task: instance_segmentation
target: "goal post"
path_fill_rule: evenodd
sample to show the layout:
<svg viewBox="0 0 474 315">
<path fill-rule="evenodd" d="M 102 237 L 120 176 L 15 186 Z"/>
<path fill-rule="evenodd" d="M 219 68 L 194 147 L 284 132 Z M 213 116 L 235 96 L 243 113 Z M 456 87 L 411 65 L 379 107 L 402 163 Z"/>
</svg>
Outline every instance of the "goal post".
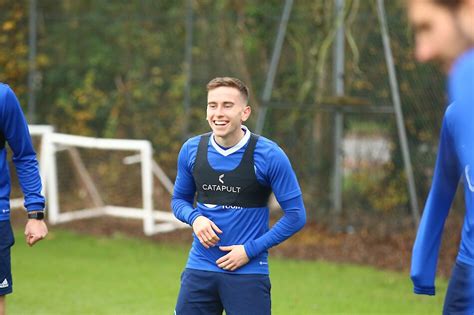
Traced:
<svg viewBox="0 0 474 315">
<path fill-rule="evenodd" d="M 97 138 L 55 133 L 50 133 L 43 138 L 42 151 L 46 172 L 46 188 L 48 211 L 48 221 L 53 224 L 107 215 L 125 218 L 143 219 L 143 230 L 146 235 L 170 231 L 187 226 L 175 218 L 170 211 L 155 210 L 153 196 L 153 170 L 155 163 L 152 156 L 152 147 L 150 142 L 145 140 L 109 139 Z M 165 187 L 169 186 L 170 180 L 164 175 L 168 181 L 160 180 Z M 72 199 L 69 204 L 59 199 Z M 130 206 L 119 203 L 134 203 Z"/>
</svg>

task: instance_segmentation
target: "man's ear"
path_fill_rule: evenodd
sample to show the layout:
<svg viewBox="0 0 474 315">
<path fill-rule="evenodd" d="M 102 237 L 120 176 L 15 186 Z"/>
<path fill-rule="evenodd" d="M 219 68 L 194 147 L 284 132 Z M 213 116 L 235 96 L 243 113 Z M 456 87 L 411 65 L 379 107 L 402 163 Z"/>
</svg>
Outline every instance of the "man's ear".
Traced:
<svg viewBox="0 0 474 315">
<path fill-rule="evenodd" d="M 244 109 L 242 118 L 242 122 L 245 122 L 249 117 L 251 113 L 251 109 L 250 105 L 246 105 Z"/>
</svg>

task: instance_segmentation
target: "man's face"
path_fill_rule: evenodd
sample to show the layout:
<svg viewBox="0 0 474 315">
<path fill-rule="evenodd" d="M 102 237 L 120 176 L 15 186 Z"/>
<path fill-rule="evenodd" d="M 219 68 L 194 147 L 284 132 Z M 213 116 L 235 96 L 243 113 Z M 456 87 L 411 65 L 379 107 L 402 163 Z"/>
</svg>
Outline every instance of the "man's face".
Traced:
<svg viewBox="0 0 474 315">
<path fill-rule="evenodd" d="M 416 45 L 415 54 L 418 61 L 423 62 L 433 61 L 438 62 L 445 71 L 449 71 L 456 58 L 462 53 L 469 48 L 470 43 L 463 28 L 464 23 L 458 19 L 459 15 L 457 11 L 452 11 L 445 7 L 436 4 L 429 0 L 408 0 L 408 12 L 409 18 L 414 28 Z M 461 8 L 454 10 L 463 10 Z M 470 30 L 465 31 L 470 32 Z"/>
<path fill-rule="evenodd" d="M 250 114 L 251 110 L 243 96 L 238 89 L 231 87 L 226 87 L 222 86 L 211 90 L 208 93 L 207 120 L 213 131 L 216 140 L 220 145 L 229 146 L 235 145 L 240 139 L 242 135 L 241 127 L 242 123 L 247 120 Z"/>
</svg>

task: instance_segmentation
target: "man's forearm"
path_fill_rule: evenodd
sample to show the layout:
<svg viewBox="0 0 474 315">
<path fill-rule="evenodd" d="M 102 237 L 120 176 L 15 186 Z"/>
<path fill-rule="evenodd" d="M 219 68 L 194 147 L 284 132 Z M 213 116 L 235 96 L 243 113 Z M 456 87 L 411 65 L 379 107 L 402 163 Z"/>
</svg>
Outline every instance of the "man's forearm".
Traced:
<svg viewBox="0 0 474 315">
<path fill-rule="evenodd" d="M 281 243 L 303 228 L 306 222 L 306 213 L 303 202 L 302 196 L 300 196 L 280 203 L 284 211 L 283 217 L 267 232 L 260 237 L 245 244 L 245 249 L 248 256 L 251 259 L 257 256 L 264 251 Z"/>
<path fill-rule="evenodd" d="M 192 203 L 184 199 L 173 196 L 171 204 L 172 209 L 174 214 L 177 219 L 181 221 L 190 225 L 191 225 L 198 216 L 201 215 L 199 211 L 193 207 Z"/>
</svg>

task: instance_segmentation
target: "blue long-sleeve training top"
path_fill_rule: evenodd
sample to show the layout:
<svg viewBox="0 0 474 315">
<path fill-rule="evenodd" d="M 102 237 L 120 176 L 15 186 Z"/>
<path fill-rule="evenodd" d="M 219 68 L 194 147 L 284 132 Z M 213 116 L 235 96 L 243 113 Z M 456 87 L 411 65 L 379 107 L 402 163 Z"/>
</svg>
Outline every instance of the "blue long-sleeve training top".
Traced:
<svg viewBox="0 0 474 315">
<path fill-rule="evenodd" d="M 44 209 L 45 200 L 41 193 L 42 188 L 37 159 L 31 140 L 27 124 L 18 100 L 14 93 L 8 85 L 0 83 L 0 142 L 0 182 L 0 221 L 9 220 L 10 214 L 10 203 L 9 203 L 11 187 L 9 170 L 7 158 L 7 151 L 4 145 L 7 142 L 13 153 L 13 161 L 23 194 L 25 199 L 24 206 L 29 211 L 40 210 Z"/>
<path fill-rule="evenodd" d="M 465 199 L 465 217 L 461 235 L 461 240 L 457 260 L 474 267 L 474 48 L 461 56 L 454 65 L 449 77 L 449 93 L 450 99 L 453 103 L 447 108 L 443 121 L 437 159 L 431 189 L 427 199 L 413 249 L 411 271 L 411 277 L 414 284 L 414 292 L 419 294 L 435 295 L 435 287 L 434 283 L 441 239 L 445 222 L 455 194 L 459 181 L 463 184 Z"/>
<path fill-rule="evenodd" d="M 202 215 L 213 221 L 224 233 L 218 235 L 220 240 L 217 246 L 206 249 L 195 236 L 190 252 L 186 268 L 218 272 L 245 274 L 268 274 L 268 249 L 282 242 L 301 229 L 306 221 L 306 214 L 303 202 L 301 190 L 288 158 L 278 145 L 264 137 L 260 137 L 256 145 L 254 153 L 255 174 L 259 183 L 271 188 L 282 208 L 284 213 L 278 222 L 270 229 L 269 224 L 269 207 L 249 208 L 203 204 L 197 201 L 197 208 L 193 206 L 196 191 L 193 173 L 200 136 L 188 140 L 182 147 L 178 157 L 178 171 L 172 201 L 172 208 L 175 215 L 178 219 L 191 225 L 198 216 Z M 250 136 L 250 131 L 245 128 L 245 137 L 233 147 L 224 149 L 217 144 L 211 135 L 208 146 L 208 160 L 211 167 L 216 170 L 225 172 L 235 169 L 239 164 L 246 149 Z M 223 270 L 216 265 L 216 260 L 228 253 L 221 250 L 217 247 L 228 245 L 243 245 L 250 260 L 247 264 L 232 272 Z"/>
</svg>

